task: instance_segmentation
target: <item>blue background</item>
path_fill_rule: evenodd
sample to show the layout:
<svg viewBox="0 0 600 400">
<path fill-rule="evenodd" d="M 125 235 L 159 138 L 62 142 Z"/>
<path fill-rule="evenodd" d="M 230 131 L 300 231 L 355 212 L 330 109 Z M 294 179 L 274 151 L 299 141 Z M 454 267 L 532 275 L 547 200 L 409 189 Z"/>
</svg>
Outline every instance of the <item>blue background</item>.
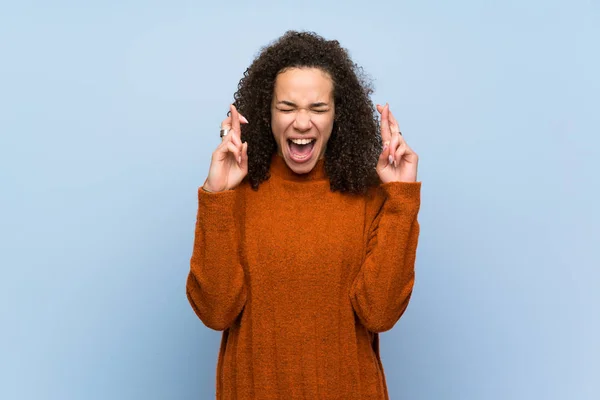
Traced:
<svg viewBox="0 0 600 400">
<path fill-rule="evenodd" d="M 383 358 L 391 399 L 600 399 L 600 234 L 599 230 L 600 8 L 598 1 L 423 1 L 269 2 L 131 1 L 35 1 L 3 2 L 0 11 L 0 399 L 213 399 L 215 367 L 220 334 L 203 327 L 186 301 L 185 286 L 196 216 L 196 190 L 206 177 L 211 153 L 218 143 L 218 128 L 243 72 L 260 48 L 290 29 L 308 29 L 340 41 L 375 80 L 374 102 L 389 102 L 411 147 L 420 155 L 419 179 L 424 183 L 415 293 L 408 311 L 392 331 L 382 335 Z"/>
</svg>

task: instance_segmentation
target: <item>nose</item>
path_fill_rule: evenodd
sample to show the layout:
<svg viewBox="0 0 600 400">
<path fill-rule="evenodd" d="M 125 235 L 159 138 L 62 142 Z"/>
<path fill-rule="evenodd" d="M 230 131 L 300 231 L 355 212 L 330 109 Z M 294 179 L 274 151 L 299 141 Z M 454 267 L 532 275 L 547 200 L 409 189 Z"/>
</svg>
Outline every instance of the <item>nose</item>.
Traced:
<svg viewBox="0 0 600 400">
<path fill-rule="evenodd" d="M 311 122 L 310 113 L 304 110 L 299 110 L 296 114 L 293 126 L 296 130 L 301 131 L 306 131 L 310 129 L 311 127 Z"/>
</svg>

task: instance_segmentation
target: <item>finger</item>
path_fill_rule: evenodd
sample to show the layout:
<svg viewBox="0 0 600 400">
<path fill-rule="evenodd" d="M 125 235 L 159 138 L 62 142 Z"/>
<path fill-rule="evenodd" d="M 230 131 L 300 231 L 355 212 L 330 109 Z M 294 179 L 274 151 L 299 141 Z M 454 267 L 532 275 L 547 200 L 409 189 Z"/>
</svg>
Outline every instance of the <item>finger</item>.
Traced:
<svg viewBox="0 0 600 400">
<path fill-rule="evenodd" d="M 234 131 L 231 127 L 230 123 L 227 123 L 225 120 L 221 125 L 221 129 L 227 129 L 229 133 L 227 133 L 221 137 L 222 141 L 222 143 L 224 142 L 226 138 L 230 138 L 227 140 L 230 140 L 235 144 L 240 147 L 242 143 L 238 135 L 232 134 Z"/>
<path fill-rule="evenodd" d="M 392 134 L 397 133 L 401 134 L 400 128 L 398 123 L 393 114 L 390 110 L 389 112 L 390 128 Z"/>
<path fill-rule="evenodd" d="M 232 120 L 232 128 L 234 132 L 233 133 L 237 135 L 238 139 L 241 134 L 241 130 L 239 114 L 237 110 L 233 104 L 229 106 L 231 107 L 230 108 Z"/>
<path fill-rule="evenodd" d="M 223 158 L 226 154 L 228 152 L 227 147 L 228 143 L 232 143 L 231 142 L 232 135 L 228 134 L 222 137 L 222 140 L 215 150 L 215 153 L 218 153 L 222 155 L 218 158 L 220 159 L 224 159 Z"/>
<path fill-rule="evenodd" d="M 241 154 L 240 149 L 239 147 L 234 145 L 234 144 L 230 142 L 227 144 L 227 148 L 229 152 L 233 153 L 234 157 L 234 158 L 238 164 L 238 166 L 241 162 Z"/>
<path fill-rule="evenodd" d="M 221 144 L 221 151 L 227 153 L 229 150 L 229 144 L 231 144 L 235 146 L 241 154 L 242 147 L 242 143 L 239 137 L 238 137 L 234 134 L 232 134 L 233 130 L 224 137 L 223 136 L 223 140 Z"/>
<path fill-rule="evenodd" d="M 406 150 L 405 155 L 410 154 L 414 154 L 414 152 L 410 146 L 408 144 L 404 136 L 400 133 L 399 135 L 400 143 L 402 143 L 406 148 Z"/>
<path fill-rule="evenodd" d="M 402 157 L 398 157 L 397 154 L 400 149 L 402 149 L 402 155 L 406 154 L 408 146 L 404 138 L 400 132 L 396 133 L 393 133 L 394 137 L 397 138 L 398 143 L 396 149 L 394 153 L 393 162 L 394 166 L 397 166 L 400 162 Z"/>
<path fill-rule="evenodd" d="M 389 148 L 389 144 L 384 144 L 384 146 L 379 158 L 377 165 L 377 170 L 382 170 L 386 168 L 389 164 L 389 154 L 390 156 Z"/>
<path fill-rule="evenodd" d="M 383 143 L 390 142 L 391 138 L 391 136 L 389 126 L 389 107 L 386 103 L 386 105 L 383 109 L 381 115 L 381 134 Z"/>
<path fill-rule="evenodd" d="M 394 160 L 394 166 L 397 167 L 405 154 L 407 150 L 407 146 L 406 146 L 405 142 L 402 142 L 398 147 L 395 153 Z"/>
<path fill-rule="evenodd" d="M 242 142 L 239 136 L 235 134 L 234 135 L 234 130 L 231 130 L 227 136 L 231 136 L 230 137 L 231 142 L 241 149 L 242 143 Z"/>
<path fill-rule="evenodd" d="M 397 121 L 390 110 L 388 104 L 388 117 L 389 121 L 391 138 L 390 145 L 390 150 L 391 154 L 389 158 L 389 162 L 395 166 L 397 166 L 400 161 L 400 159 L 396 157 L 396 152 L 398 148 L 403 141 Z"/>
<path fill-rule="evenodd" d="M 395 164 L 396 161 L 395 154 L 398 148 L 399 144 L 399 142 L 397 138 L 399 135 L 393 135 L 393 136 L 390 142 L 390 149 L 388 159 L 389 164 Z"/>
<path fill-rule="evenodd" d="M 223 161 L 227 159 L 229 151 L 228 146 L 231 142 L 231 139 L 229 134 L 222 138 L 222 142 L 217 146 L 212 155 L 212 159 L 214 160 Z"/>
<path fill-rule="evenodd" d="M 230 130 L 231 128 L 231 117 L 229 116 L 221 122 L 220 127 L 221 130 Z M 221 136 L 222 142 L 223 142 L 228 135 L 228 134 L 224 136 Z"/>
<path fill-rule="evenodd" d="M 410 146 L 405 142 L 404 141 L 405 150 L 403 156 L 403 158 L 410 162 L 414 162 L 414 161 L 418 160 L 418 156 Z"/>
<path fill-rule="evenodd" d="M 231 129 L 231 120 L 232 122 L 231 116 L 229 116 L 221 122 L 221 129 Z"/>
<path fill-rule="evenodd" d="M 393 164 L 395 160 L 396 162 L 395 155 L 397 149 L 400 144 L 400 135 L 396 133 L 392 133 L 391 135 L 390 146 L 389 164 Z"/>
<path fill-rule="evenodd" d="M 246 142 L 244 142 L 242 146 L 241 159 L 241 165 L 243 170 L 246 170 L 248 165 L 248 154 L 247 156 L 248 143 Z"/>
<path fill-rule="evenodd" d="M 400 130 L 399 124 L 390 109 L 389 113 L 389 117 L 390 129 L 393 135 L 394 131 L 393 127 L 396 127 L 398 133 L 402 134 Z M 377 111 L 381 114 L 383 111 L 384 107 L 378 104 L 375 106 L 377 107 Z"/>
</svg>

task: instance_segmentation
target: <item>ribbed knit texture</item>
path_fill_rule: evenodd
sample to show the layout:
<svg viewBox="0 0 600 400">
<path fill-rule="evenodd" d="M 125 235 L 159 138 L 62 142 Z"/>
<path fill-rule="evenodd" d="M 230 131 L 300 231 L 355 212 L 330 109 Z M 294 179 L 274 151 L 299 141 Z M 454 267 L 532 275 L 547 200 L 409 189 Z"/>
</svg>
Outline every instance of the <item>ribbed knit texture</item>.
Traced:
<svg viewBox="0 0 600 400">
<path fill-rule="evenodd" d="M 367 195 L 353 195 L 331 192 L 322 159 L 307 175 L 298 175 L 289 169 L 282 158 L 275 155 L 271 167 L 271 176 L 256 192 L 244 183 L 234 190 L 217 193 L 198 191 L 199 204 L 190 273 L 187 282 L 187 294 L 194 311 L 206 326 L 223 332 L 217 367 L 216 399 L 361 399 L 388 399 L 387 388 L 379 352 L 379 332 L 391 329 L 406 309 L 414 284 L 414 267 L 419 231 L 418 217 L 421 183 L 388 183 L 372 189 Z"/>
</svg>

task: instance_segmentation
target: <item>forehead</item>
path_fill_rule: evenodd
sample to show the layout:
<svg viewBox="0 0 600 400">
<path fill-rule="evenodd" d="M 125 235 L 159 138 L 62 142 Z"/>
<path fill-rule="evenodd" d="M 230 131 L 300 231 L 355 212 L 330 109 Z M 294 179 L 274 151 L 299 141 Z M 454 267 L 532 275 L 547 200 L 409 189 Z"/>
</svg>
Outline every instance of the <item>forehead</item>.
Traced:
<svg viewBox="0 0 600 400">
<path fill-rule="evenodd" d="M 327 101 L 331 98 L 333 90 L 333 83 L 329 74 L 321 69 L 315 68 L 290 68 L 278 74 L 275 84 L 275 97 L 279 100 L 287 99 L 285 100 Z"/>
</svg>

